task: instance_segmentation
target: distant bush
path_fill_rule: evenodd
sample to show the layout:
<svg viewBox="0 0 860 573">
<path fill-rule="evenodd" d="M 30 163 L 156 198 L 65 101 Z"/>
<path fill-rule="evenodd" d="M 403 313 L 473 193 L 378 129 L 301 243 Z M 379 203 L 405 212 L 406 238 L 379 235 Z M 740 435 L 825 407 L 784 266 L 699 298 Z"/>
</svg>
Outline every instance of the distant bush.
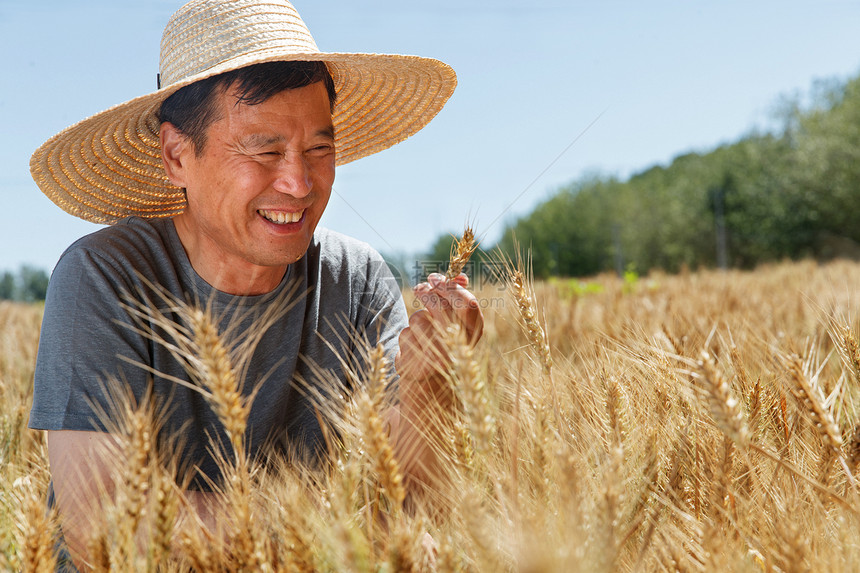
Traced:
<svg viewBox="0 0 860 573">
<path fill-rule="evenodd" d="M 6 270 L 0 274 L 0 300 L 11 300 L 25 302 L 45 301 L 49 278 L 45 270 L 26 265 L 22 265 L 16 274 Z"/>
<path fill-rule="evenodd" d="M 860 260 L 860 228 L 855 221 L 860 199 L 860 79 L 818 81 L 805 96 L 784 97 L 776 106 L 773 129 L 752 133 L 710 150 L 676 156 L 668 165 L 654 165 L 624 180 L 599 173 L 587 174 L 567 184 L 527 214 L 508 224 L 497 245 L 481 245 L 489 252 L 496 248 L 513 257 L 517 243 L 531 250 L 534 277 L 584 277 L 612 271 L 623 277 L 631 264 L 640 274 L 659 269 L 671 273 L 700 268 L 729 268 L 750 269 L 765 263 L 812 258 L 822 262 L 839 258 Z M 429 253 L 432 260 L 446 260 L 452 237 L 444 234 L 432 246 Z"/>
</svg>

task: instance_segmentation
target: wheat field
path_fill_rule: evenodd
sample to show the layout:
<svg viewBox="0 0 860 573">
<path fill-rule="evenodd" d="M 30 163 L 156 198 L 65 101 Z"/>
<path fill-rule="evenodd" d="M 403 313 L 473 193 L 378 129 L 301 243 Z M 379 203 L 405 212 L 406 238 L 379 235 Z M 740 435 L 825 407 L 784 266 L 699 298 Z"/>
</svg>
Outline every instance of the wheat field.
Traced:
<svg viewBox="0 0 860 573">
<path fill-rule="evenodd" d="M 447 341 L 452 360 L 449 374 L 460 408 L 440 449 L 450 470 L 445 482 L 424 499 L 408 500 L 379 415 L 390 366 L 370 348 L 364 388 L 347 397 L 336 423 L 341 438 L 326 469 L 260 466 L 240 455 L 229 461 L 219 534 L 208 538 L 176 524 L 182 500 L 168 470 L 176 461 L 153 447 L 151 411 L 130 406 L 118 428 L 117 494 L 91 547 L 95 571 L 524 571 L 852 571 L 860 568 L 860 322 L 860 263 L 785 262 L 751 271 L 711 271 L 598 277 L 533 284 L 526 273 L 510 273 L 506 282 L 477 287 L 486 320 L 484 339 L 473 349 L 452 332 Z M 41 310 L 37 307 L 0 303 L 0 570 L 52 571 L 56 516 L 44 511 L 48 478 L 44 436 L 26 429 Z M 223 382 L 236 372 L 216 333 L 207 330 L 207 316 L 189 309 L 199 324 L 196 346 L 213 384 L 209 386 L 232 440 L 241 447 L 243 404 Z M 436 541 L 436 555 L 426 550 L 427 533 Z"/>
</svg>

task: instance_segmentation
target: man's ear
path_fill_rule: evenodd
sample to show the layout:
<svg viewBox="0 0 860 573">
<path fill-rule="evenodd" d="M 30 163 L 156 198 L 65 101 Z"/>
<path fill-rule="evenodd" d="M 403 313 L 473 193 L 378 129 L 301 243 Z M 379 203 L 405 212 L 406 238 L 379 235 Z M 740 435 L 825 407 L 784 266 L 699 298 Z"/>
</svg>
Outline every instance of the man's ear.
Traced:
<svg viewBox="0 0 860 573">
<path fill-rule="evenodd" d="M 162 160 L 167 175 L 173 185 L 183 188 L 187 187 L 186 182 L 186 163 L 190 156 L 194 154 L 193 143 L 170 122 L 162 122 L 160 129 L 160 141 Z"/>
</svg>

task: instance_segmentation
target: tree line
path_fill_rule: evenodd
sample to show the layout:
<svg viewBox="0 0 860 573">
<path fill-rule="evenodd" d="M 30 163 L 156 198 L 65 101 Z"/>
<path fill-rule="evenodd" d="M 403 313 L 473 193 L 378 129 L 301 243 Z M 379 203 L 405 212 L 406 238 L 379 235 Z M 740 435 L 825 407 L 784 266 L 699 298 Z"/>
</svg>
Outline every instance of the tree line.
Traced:
<svg viewBox="0 0 860 573">
<path fill-rule="evenodd" d="M 611 176 L 593 175 L 574 180 L 528 214 L 508 225 L 497 247 L 510 255 L 515 252 L 515 242 L 531 249 L 535 276 L 586 276 L 608 271 L 663 269 L 674 273 L 683 268 L 720 267 L 750 268 L 767 261 L 806 258 L 860 257 L 860 226 L 855 221 L 860 212 L 860 79 L 818 81 L 807 94 L 782 99 L 776 128 L 768 132 L 755 132 L 707 152 L 679 155 L 667 166 L 654 166 L 623 180 Z M 440 237 L 429 256 L 439 257 L 450 244 L 450 237 Z"/>
<path fill-rule="evenodd" d="M 0 300 L 10 300 L 24 302 L 35 302 L 44 300 L 47 292 L 49 277 L 45 270 L 28 265 L 22 265 L 16 273 L 7 270 L 0 273 Z"/>
</svg>

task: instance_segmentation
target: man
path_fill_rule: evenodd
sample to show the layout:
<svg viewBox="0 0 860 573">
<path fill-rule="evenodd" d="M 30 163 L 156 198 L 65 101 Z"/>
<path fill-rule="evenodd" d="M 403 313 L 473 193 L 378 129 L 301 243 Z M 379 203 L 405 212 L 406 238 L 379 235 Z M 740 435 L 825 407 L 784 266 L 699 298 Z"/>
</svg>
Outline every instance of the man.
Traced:
<svg viewBox="0 0 860 573">
<path fill-rule="evenodd" d="M 367 245 L 316 226 L 330 197 L 336 166 L 392 146 L 422 128 L 442 107 L 457 83 L 452 70 L 440 61 L 406 56 L 321 53 L 293 7 L 285 0 L 194 0 L 177 11 L 168 23 L 163 38 L 158 91 L 107 110 L 63 131 L 40 147 L 31 159 L 31 170 L 42 191 L 72 215 L 113 225 L 78 241 L 64 253 L 51 278 L 40 343 L 30 427 L 47 430 L 52 477 L 65 538 L 78 567 L 86 567 L 89 534 L 99 510 L 92 473 L 107 477 L 102 446 L 109 441 L 109 422 L 96 414 L 111 411 L 109 386 L 120 384 L 140 400 L 150 389 L 170 406 L 164 433 L 183 431 L 183 462 L 192 469 L 186 499 L 206 523 L 212 501 L 206 485 L 220 474 L 209 449 L 209 436 L 224 437 L 216 416 L 167 345 L 158 343 L 156 314 L 183 323 L 171 302 L 176 299 L 205 306 L 219 320 L 222 333 L 239 334 L 258 327 L 260 318 L 278 316 L 255 343 L 242 390 L 255 393 L 245 440 L 251 453 L 296 451 L 312 460 L 324 442 L 309 388 L 325 395 L 320 378 L 335 376 L 348 383 L 343 359 L 357 352 L 355 334 L 383 347 L 398 368 L 398 396 L 386 415 L 401 463 L 412 485 L 432 483 L 440 470 L 422 416 L 451 403 L 443 378 L 439 326 L 458 320 L 475 342 L 481 334 L 482 316 L 464 274 L 452 281 L 436 274 L 415 289 L 426 308 L 409 318 L 385 264 Z"/>
</svg>

